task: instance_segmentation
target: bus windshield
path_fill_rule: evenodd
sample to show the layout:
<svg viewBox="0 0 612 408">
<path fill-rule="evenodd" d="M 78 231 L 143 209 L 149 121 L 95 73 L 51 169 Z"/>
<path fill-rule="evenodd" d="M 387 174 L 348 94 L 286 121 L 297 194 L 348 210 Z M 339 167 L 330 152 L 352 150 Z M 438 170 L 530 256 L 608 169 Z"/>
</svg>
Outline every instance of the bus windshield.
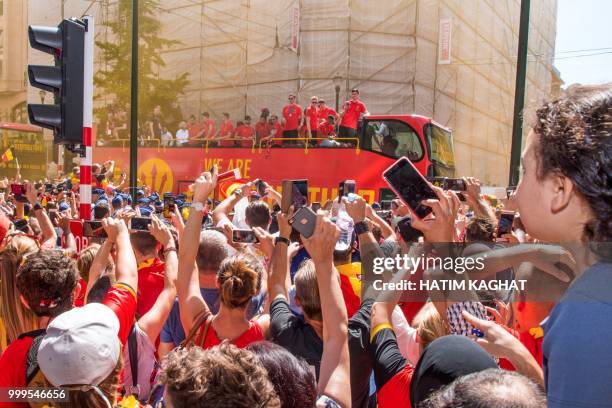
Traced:
<svg viewBox="0 0 612 408">
<path fill-rule="evenodd" d="M 434 176 L 442 176 L 453 177 L 454 175 L 455 164 L 453 147 L 451 133 L 447 130 L 433 124 L 426 124 L 424 130 L 430 151 L 430 161 L 434 164 L 435 172 Z"/>
<path fill-rule="evenodd" d="M 365 133 L 364 148 L 393 158 L 408 157 L 411 161 L 416 162 L 422 159 L 424 155 L 424 151 L 418 134 L 407 124 L 401 121 L 392 119 L 386 120 L 377 120 L 367 121 Z"/>
</svg>

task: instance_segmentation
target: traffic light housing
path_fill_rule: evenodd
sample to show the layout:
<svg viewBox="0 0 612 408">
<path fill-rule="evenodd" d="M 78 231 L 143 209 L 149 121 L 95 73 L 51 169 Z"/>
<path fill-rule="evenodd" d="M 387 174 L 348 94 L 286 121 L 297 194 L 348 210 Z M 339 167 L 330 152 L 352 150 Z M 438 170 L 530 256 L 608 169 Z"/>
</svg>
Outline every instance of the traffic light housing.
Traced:
<svg viewBox="0 0 612 408">
<path fill-rule="evenodd" d="M 28 114 L 31 123 L 54 131 L 54 143 L 59 144 L 74 145 L 83 143 L 84 68 L 84 51 L 86 24 L 78 19 L 65 19 L 57 27 L 39 26 L 29 26 L 28 31 L 30 44 L 32 48 L 54 55 L 55 66 L 28 65 L 28 75 L 31 86 L 54 93 L 54 105 L 38 104 L 28 104 Z"/>
</svg>

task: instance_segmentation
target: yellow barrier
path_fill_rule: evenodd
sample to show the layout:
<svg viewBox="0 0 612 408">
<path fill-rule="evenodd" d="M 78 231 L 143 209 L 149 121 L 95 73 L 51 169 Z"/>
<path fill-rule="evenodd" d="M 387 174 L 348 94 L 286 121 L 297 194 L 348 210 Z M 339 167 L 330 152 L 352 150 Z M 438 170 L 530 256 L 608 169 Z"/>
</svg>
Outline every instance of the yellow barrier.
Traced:
<svg viewBox="0 0 612 408">
<path fill-rule="evenodd" d="M 296 141 L 300 141 L 304 142 L 304 150 L 305 154 L 308 154 L 309 145 L 308 141 L 315 141 L 322 140 L 320 141 L 329 140 L 329 138 L 271 138 L 269 139 L 261 140 L 259 144 L 258 152 L 261 153 L 262 151 L 262 144 L 272 141 L 282 141 L 286 142 L 289 141 L 293 142 Z M 360 153 L 360 142 L 359 138 L 339 138 L 337 137 L 332 140 L 339 141 L 345 141 L 354 142 L 355 146 L 355 153 L 358 154 Z"/>
</svg>

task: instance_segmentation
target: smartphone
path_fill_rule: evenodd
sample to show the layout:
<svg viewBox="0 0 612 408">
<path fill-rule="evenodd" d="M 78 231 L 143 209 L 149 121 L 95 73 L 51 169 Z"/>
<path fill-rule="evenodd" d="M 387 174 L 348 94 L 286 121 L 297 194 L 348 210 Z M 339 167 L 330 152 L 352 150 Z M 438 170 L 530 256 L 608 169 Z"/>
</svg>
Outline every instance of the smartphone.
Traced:
<svg viewBox="0 0 612 408">
<path fill-rule="evenodd" d="M 170 218 L 173 213 L 174 213 L 175 209 L 175 199 L 172 195 L 171 193 L 165 193 L 163 199 L 163 216 L 166 218 Z"/>
<path fill-rule="evenodd" d="M 232 233 L 232 241 L 235 243 L 258 243 L 259 241 L 257 237 L 253 231 L 251 230 L 244 230 L 234 229 Z"/>
<path fill-rule="evenodd" d="M 50 192 L 53 191 L 54 187 L 53 184 L 48 183 L 46 184 L 45 185 L 45 190 L 46 192 Z"/>
<path fill-rule="evenodd" d="M 290 180 L 282 180 L 282 193 L 281 206 L 281 210 L 284 214 L 288 213 L 292 203 L 292 196 L 293 182 Z"/>
<path fill-rule="evenodd" d="M 345 181 L 343 181 L 339 183 L 338 192 L 338 202 L 340 203 L 344 194 L 344 187 Z"/>
<path fill-rule="evenodd" d="M 26 191 L 25 185 L 21 184 L 11 184 L 11 190 L 12 194 L 16 196 L 25 195 Z"/>
<path fill-rule="evenodd" d="M 445 190 L 462 191 L 466 191 L 466 185 L 464 180 L 459 178 L 445 178 L 443 183 L 443 187 L 441 187 Z"/>
<path fill-rule="evenodd" d="M 292 204 L 296 210 L 299 208 L 307 206 L 308 200 L 308 187 L 307 180 L 293 180 L 292 200 Z"/>
<path fill-rule="evenodd" d="M 107 236 L 106 232 L 102 226 L 101 221 L 91 220 L 93 221 L 83 221 L 83 237 L 87 237 L 106 238 Z"/>
<path fill-rule="evenodd" d="M 320 202 L 313 202 L 311 205 L 311 209 L 316 213 L 320 208 L 321 210 L 321 206 Z"/>
<path fill-rule="evenodd" d="M 130 229 L 136 231 L 147 231 L 148 233 L 148 227 L 151 223 L 151 218 L 147 217 L 135 217 L 130 220 Z"/>
<path fill-rule="evenodd" d="M 289 221 L 289 224 L 292 225 L 293 229 L 297 231 L 306 238 L 309 238 L 313 235 L 316 224 L 316 213 L 311 209 L 307 207 L 303 207 L 299 209 Z"/>
<path fill-rule="evenodd" d="M 352 193 L 355 194 L 356 187 L 356 184 L 354 180 L 345 180 L 344 183 L 344 196 L 347 196 Z"/>
<path fill-rule="evenodd" d="M 497 236 L 500 237 L 504 234 L 511 233 L 515 214 L 514 212 L 503 211 L 500 216 L 498 224 L 497 232 Z"/>
<path fill-rule="evenodd" d="M 443 188 L 444 187 L 445 179 L 447 178 L 443 177 L 432 177 L 426 179 L 433 185 L 437 187 Z"/>
<path fill-rule="evenodd" d="M 419 237 L 423 236 L 422 232 L 416 229 L 411 226 L 410 217 L 405 217 L 397 223 L 397 227 L 398 231 L 404 242 L 408 243 L 413 242 L 418 242 Z"/>
<path fill-rule="evenodd" d="M 290 206 L 294 205 L 294 210 L 296 210 L 307 205 L 308 187 L 307 180 L 282 180 L 282 190 L 281 211 L 286 214 L 289 210 Z"/>
<path fill-rule="evenodd" d="M 516 190 L 516 186 L 510 186 L 506 188 L 507 198 L 508 200 L 514 194 Z"/>
<path fill-rule="evenodd" d="M 262 180 L 258 179 L 254 182 L 256 189 L 259 196 L 262 198 L 266 196 L 266 185 Z"/>
<path fill-rule="evenodd" d="M 392 204 L 392 200 L 381 200 L 380 202 L 380 206 L 382 211 L 389 211 L 391 208 Z"/>
<path fill-rule="evenodd" d="M 458 192 L 456 193 L 458 198 L 461 202 L 465 202 L 466 200 L 465 196 L 462 192 Z"/>
<path fill-rule="evenodd" d="M 390 187 L 407 206 L 410 207 L 415 215 L 420 218 L 424 218 L 432 212 L 431 208 L 420 203 L 424 200 L 431 199 L 437 199 L 437 196 L 429 183 L 418 171 L 410 161 L 403 156 L 387 169 L 383 173 L 383 177 Z"/>
</svg>

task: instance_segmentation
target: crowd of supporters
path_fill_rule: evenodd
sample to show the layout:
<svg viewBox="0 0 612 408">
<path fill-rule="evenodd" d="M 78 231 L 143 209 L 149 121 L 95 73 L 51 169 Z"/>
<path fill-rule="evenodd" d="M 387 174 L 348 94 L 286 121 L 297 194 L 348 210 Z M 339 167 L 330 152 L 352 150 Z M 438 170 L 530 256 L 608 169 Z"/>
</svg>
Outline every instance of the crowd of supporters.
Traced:
<svg viewBox="0 0 612 408">
<path fill-rule="evenodd" d="M 199 175 L 186 195 L 172 196 L 142 186 L 134 199 L 125 190 L 125 179 L 113 180 L 112 162 L 94 165 L 93 216 L 91 243 L 79 251 L 70 222 L 78 218 L 77 185 L 69 179 L 37 184 L 19 178 L 0 181 L 0 310 L 2 343 L 0 389 L 60 387 L 67 392 L 67 401 L 46 404 L 69 407 L 413 407 L 480 407 L 607 406 L 612 400 L 612 353 L 608 344 L 612 334 L 612 256 L 608 245 L 612 239 L 612 86 L 572 86 L 560 99 L 541 106 L 523 153 L 521 182 L 506 201 L 483 197 L 478 180 L 466 176 L 462 202 L 456 192 L 430 185 L 438 198 L 422 201 L 433 213 L 420 220 L 402 200 L 369 204 L 353 192 L 317 207 L 312 231 L 302 236 L 292 224 L 298 207 L 283 208 L 283 195 L 261 180 L 246 183 L 220 202 L 211 199 L 217 183 L 216 169 Z M 449 243 L 465 257 L 483 254 L 486 273 L 528 283 L 524 289 L 504 292 L 473 293 L 471 298 L 457 300 L 431 290 L 421 300 L 404 298 L 402 292 L 378 289 L 368 282 L 381 278 L 386 284 L 433 279 L 438 271 L 385 268 L 381 275 L 374 272 L 375 259 L 443 252 Z M 505 211 L 514 211 L 513 224 L 501 235 L 499 221 Z M 2 400 L 0 406 L 28 407 L 28 402 Z M 538 289 L 544 287 L 554 301 L 537 300 Z M 407 218 L 414 234 L 401 229 Z M 517 245 L 499 249 L 500 241 Z"/>
<path fill-rule="evenodd" d="M 165 125 L 160 105 L 155 107 L 152 115 L 139 129 L 139 141 L 142 146 L 187 147 L 217 146 L 222 147 L 283 146 L 295 146 L 306 142 L 314 146 L 330 147 L 354 144 L 360 117 L 368 114 L 366 106 L 359 98 L 359 90 L 354 88 L 351 92 L 351 99 L 344 102 L 339 113 L 328 105 L 324 100 L 315 96 L 311 97 L 309 106 L 304 108 L 297 104 L 295 94 L 289 94 L 287 104 L 279 115 L 273 114 L 266 108 L 262 109 L 259 117 L 255 122 L 248 114 L 242 119 L 233 121 L 228 112 L 223 112 L 221 120 L 217 123 L 208 112 L 202 112 L 199 119 L 194 115 L 180 122 L 174 133 Z M 127 117 L 125 111 L 116 111 L 110 110 L 102 122 L 97 143 L 102 146 L 111 146 L 125 144 L 129 134 Z"/>
</svg>

